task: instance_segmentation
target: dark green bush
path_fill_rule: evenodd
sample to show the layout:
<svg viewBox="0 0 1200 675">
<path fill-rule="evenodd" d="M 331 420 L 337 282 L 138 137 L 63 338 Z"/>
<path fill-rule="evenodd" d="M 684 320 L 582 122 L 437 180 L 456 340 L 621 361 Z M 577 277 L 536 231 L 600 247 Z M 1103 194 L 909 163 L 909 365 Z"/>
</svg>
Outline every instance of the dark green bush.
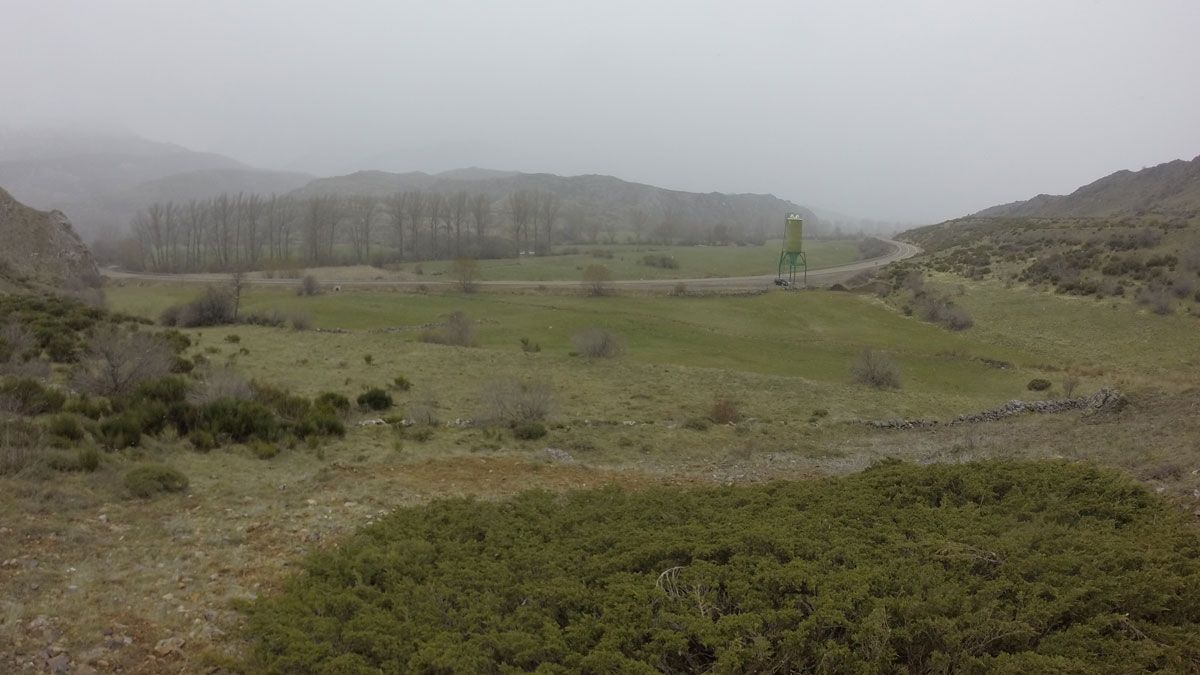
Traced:
<svg viewBox="0 0 1200 675">
<path fill-rule="evenodd" d="M 66 400 L 66 396 L 61 392 L 43 385 L 36 380 L 28 378 L 19 378 L 0 381 L 0 399 L 4 399 L 20 414 L 32 416 L 57 412 L 61 410 Z"/>
<path fill-rule="evenodd" d="M 137 418 L 124 413 L 119 415 L 108 417 L 101 421 L 98 429 L 101 442 L 109 449 L 116 450 L 139 446 L 141 442 L 142 430 L 142 424 Z"/>
<path fill-rule="evenodd" d="M 1052 387 L 1052 383 L 1048 380 L 1043 378 L 1034 378 L 1027 385 L 1027 389 L 1031 391 L 1044 391 L 1048 390 Z"/>
<path fill-rule="evenodd" d="M 392 407 L 394 402 L 390 394 L 385 390 L 378 388 L 371 388 L 357 397 L 357 404 L 362 408 L 378 411 Z"/>
<path fill-rule="evenodd" d="M 1130 480 L 1108 471 L 1062 463 L 998 463 L 917 467 L 892 463 L 843 478 L 727 488 L 580 491 L 563 495 L 534 492 L 503 502 L 454 499 L 397 511 L 331 550 L 315 553 L 278 594 L 261 596 L 247 611 L 253 654 L 245 670 L 264 673 L 321 672 L 1028 672 L 1118 673 L 1193 671 L 1200 644 L 1200 538 L 1183 516 Z"/>
<path fill-rule="evenodd" d="M 197 412 L 196 428 L 206 430 L 219 440 L 224 439 L 238 443 L 243 443 L 252 439 L 271 441 L 277 440 L 280 434 L 280 425 L 272 411 L 257 401 L 223 398 L 200 407 Z"/>
<path fill-rule="evenodd" d="M 348 398 L 340 393 L 332 392 L 324 392 L 317 397 L 314 401 L 315 406 L 324 408 L 337 413 L 344 413 L 349 411 L 351 404 Z"/>
<path fill-rule="evenodd" d="M 125 475 L 124 484 L 132 495 L 142 498 L 150 498 L 160 493 L 181 492 L 187 489 L 189 482 L 186 476 L 177 470 L 164 465 L 154 464 L 147 464 L 132 469 Z"/>
<path fill-rule="evenodd" d="M 523 440 L 534 440 L 542 438 L 547 435 L 547 429 L 543 423 L 535 421 L 525 421 L 514 425 L 512 430 L 515 438 Z"/>
<path fill-rule="evenodd" d="M 202 429 L 195 429 L 188 435 L 188 439 L 194 450 L 201 452 L 207 452 L 218 447 L 218 443 L 212 433 Z"/>
<path fill-rule="evenodd" d="M 323 436 L 345 436 L 345 425 L 338 416 L 327 408 L 321 407 L 315 407 L 312 411 L 295 425 L 294 430 L 297 436 L 304 438 L 311 438 Z"/>
<path fill-rule="evenodd" d="M 278 456 L 281 450 L 280 446 L 274 443 L 263 441 L 255 441 L 250 444 L 250 449 L 253 455 L 259 459 L 268 460 Z"/>
<path fill-rule="evenodd" d="M 46 423 L 46 432 L 53 436 L 69 441 L 76 442 L 80 441 L 84 438 L 85 430 L 76 417 L 68 414 L 61 414 L 53 417 Z"/>
</svg>

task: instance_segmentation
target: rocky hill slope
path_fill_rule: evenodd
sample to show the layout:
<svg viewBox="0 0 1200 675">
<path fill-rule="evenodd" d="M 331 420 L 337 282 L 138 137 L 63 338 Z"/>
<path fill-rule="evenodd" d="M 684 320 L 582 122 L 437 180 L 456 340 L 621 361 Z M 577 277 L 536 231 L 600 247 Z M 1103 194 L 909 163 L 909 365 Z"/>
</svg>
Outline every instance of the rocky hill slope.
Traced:
<svg viewBox="0 0 1200 675">
<path fill-rule="evenodd" d="M 0 189 L 0 256 L 0 276 L 10 284 L 25 286 L 77 287 L 99 285 L 99 274 L 92 256 L 64 214 L 58 211 L 45 212 L 36 210 L 17 201 L 5 189 Z"/>
<path fill-rule="evenodd" d="M 979 217 L 1093 218 L 1154 215 L 1189 216 L 1200 214 L 1200 156 L 1188 161 L 1176 160 L 1138 171 L 1119 171 L 1080 188 L 1069 195 L 1058 196 L 1043 194 L 1028 200 L 991 207 L 973 215 Z"/>
</svg>

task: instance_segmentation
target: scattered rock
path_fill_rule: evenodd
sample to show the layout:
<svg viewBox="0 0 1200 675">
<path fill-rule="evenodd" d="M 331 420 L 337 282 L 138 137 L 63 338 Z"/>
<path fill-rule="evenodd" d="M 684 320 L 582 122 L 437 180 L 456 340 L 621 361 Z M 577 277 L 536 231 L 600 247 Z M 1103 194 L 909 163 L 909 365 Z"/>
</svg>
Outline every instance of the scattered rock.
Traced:
<svg viewBox="0 0 1200 675">
<path fill-rule="evenodd" d="M 575 461 L 572 455 L 568 452 L 559 448 L 547 447 L 542 452 L 546 457 L 553 461 L 566 463 L 570 463 Z"/>
<path fill-rule="evenodd" d="M 377 418 L 363 420 L 357 424 L 362 427 L 378 426 L 387 424 L 383 419 Z"/>
<path fill-rule="evenodd" d="M 58 675 L 65 675 L 69 672 L 70 666 L 70 656 L 64 652 L 53 657 L 47 661 L 47 667 L 51 673 Z"/>
<path fill-rule="evenodd" d="M 156 654 L 163 657 L 180 652 L 185 642 L 184 638 L 176 637 L 170 637 L 159 641 L 155 646 L 154 650 Z"/>
<path fill-rule="evenodd" d="M 1083 409 L 1086 416 L 1119 412 L 1127 406 L 1128 400 L 1118 391 L 1105 388 L 1089 396 L 1076 398 L 1025 402 L 1020 400 L 1013 400 L 999 407 L 972 414 L 965 414 L 948 421 L 930 420 L 926 419 L 870 421 L 866 422 L 869 426 L 888 429 L 920 429 L 969 423 L 990 422 L 1025 413 L 1051 414 Z"/>
</svg>

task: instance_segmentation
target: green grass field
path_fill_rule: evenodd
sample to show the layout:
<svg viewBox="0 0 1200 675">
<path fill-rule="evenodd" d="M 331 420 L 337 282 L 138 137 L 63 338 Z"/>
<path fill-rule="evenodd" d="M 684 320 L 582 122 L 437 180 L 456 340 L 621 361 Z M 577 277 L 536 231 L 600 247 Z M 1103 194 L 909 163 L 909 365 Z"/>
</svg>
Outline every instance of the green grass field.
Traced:
<svg viewBox="0 0 1200 675">
<path fill-rule="evenodd" d="M 479 262 L 482 279 L 497 281 L 521 280 L 538 281 L 578 280 L 584 267 L 594 264 L 607 265 L 616 280 L 675 279 L 762 275 L 776 273 L 780 248 L 780 241 L 769 241 L 763 246 L 664 246 L 631 244 L 571 246 L 581 252 L 572 255 L 529 256 L 513 259 L 484 260 Z M 852 240 L 822 241 L 805 241 L 806 253 L 810 269 L 826 268 L 851 262 L 857 259 L 857 242 Z M 409 273 L 420 267 L 424 275 L 435 278 L 449 274 L 450 261 L 405 264 L 402 269 Z M 645 265 L 641 262 L 646 255 L 673 257 L 680 264 L 675 270 Z M 613 258 L 597 257 L 596 252 L 610 252 Z"/>
</svg>

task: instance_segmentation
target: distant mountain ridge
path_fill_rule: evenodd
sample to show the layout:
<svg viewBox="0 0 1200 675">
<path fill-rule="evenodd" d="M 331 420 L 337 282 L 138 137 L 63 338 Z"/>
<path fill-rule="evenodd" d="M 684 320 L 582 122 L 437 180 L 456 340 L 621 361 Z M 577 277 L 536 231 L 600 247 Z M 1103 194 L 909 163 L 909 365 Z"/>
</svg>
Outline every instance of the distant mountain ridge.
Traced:
<svg viewBox="0 0 1200 675">
<path fill-rule="evenodd" d="M 821 222 L 813 211 L 799 204 L 768 194 L 693 193 L 626 181 L 612 176 L 592 174 L 569 176 L 541 173 L 526 173 L 470 168 L 431 174 L 422 172 L 392 173 L 381 171 L 361 171 L 346 175 L 314 180 L 291 194 L 300 198 L 324 194 L 373 196 L 381 199 L 398 192 L 422 191 L 446 194 L 461 191 L 486 194 L 496 203 L 515 192 L 524 190 L 552 193 L 561 199 L 564 220 L 587 219 L 598 221 L 600 226 L 627 226 L 636 211 L 648 218 L 647 227 L 653 229 L 665 219 L 676 219 L 684 229 L 700 229 L 721 225 L 748 230 L 762 228 L 769 234 L 781 227 L 786 213 L 801 213 L 814 231 L 821 230 Z"/>
<path fill-rule="evenodd" d="M 1097 218 L 1159 214 L 1166 215 L 1191 215 L 1200 213 L 1200 156 L 1189 161 L 1175 160 L 1137 171 L 1122 170 L 1081 187 L 1070 194 L 1058 196 L 1042 194 L 1030 199 L 991 207 L 975 213 L 974 217 Z"/>
<path fill-rule="evenodd" d="M 136 212 L 156 201 L 184 201 L 210 197 L 223 192 L 283 193 L 296 189 L 312 179 L 312 175 L 258 169 L 219 154 L 192 151 L 174 144 L 152 141 L 134 136 L 45 131 L 28 133 L 0 133 L 0 184 L 18 200 L 37 209 L 61 211 L 68 214 L 83 235 L 92 235 L 106 229 L 125 229 Z"/>
</svg>

